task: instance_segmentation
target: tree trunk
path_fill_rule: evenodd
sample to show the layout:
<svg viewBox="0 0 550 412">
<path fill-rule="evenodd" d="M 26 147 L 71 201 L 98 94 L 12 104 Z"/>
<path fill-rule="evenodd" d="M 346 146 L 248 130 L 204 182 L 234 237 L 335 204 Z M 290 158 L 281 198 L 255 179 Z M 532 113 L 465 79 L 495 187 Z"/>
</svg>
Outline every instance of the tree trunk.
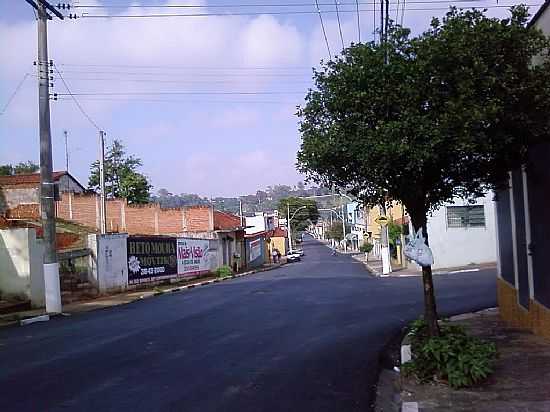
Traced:
<svg viewBox="0 0 550 412">
<path fill-rule="evenodd" d="M 435 293 L 433 283 L 432 269 L 431 266 L 422 266 L 422 275 L 424 299 L 424 318 L 427 324 L 429 336 L 434 337 L 440 334 L 438 322 L 438 318 L 436 306 Z M 415 231 L 418 231 L 421 227 L 427 245 L 429 246 L 426 212 L 423 212 L 416 215 L 410 213 Z"/>
</svg>

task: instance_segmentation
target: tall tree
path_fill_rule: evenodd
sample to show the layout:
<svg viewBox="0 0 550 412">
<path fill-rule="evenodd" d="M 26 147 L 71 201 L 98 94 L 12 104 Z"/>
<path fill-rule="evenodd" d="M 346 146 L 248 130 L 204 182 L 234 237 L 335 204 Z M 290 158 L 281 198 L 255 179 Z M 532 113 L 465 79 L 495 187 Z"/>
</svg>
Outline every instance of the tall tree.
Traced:
<svg viewBox="0 0 550 412">
<path fill-rule="evenodd" d="M 29 174 L 37 172 L 40 166 L 32 161 L 28 161 L 26 162 L 21 162 L 15 165 L 8 164 L 0 165 L 0 175 L 8 175 L 25 174 Z"/>
<path fill-rule="evenodd" d="M 549 42 L 540 31 L 527 26 L 527 10 L 523 7 L 513 7 L 510 19 L 487 18 L 482 11 L 462 11 L 452 8 L 442 21 L 434 19 L 429 30 L 414 39 L 409 36 L 409 30 L 391 27 L 386 45 L 360 44 L 344 50 L 342 56 L 323 65 L 322 69 L 314 72 L 316 88 L 308 93 L 305 106 L 298 110 L 302 143 L 298 156 L 299 168 L 313 179 L 328 185 L 333 184 L 347 189 L 371 206 L 394 200 L 403 201 L 416 229 L 422 228 L 427 240 L 427 214 L 455 197 L 472 198 L 507 184 L 508 171 L 525 163 L 528 145 L 550 140 L 550 64 L 548 58 Z M 425 305 L 424 315 L 432 335 L 439 334 L 431 266 L 422 267 Z M 542 56 L 540 65 L 532 65 L 534 56 Z"/>
<path fill-rule="evenodd" d="M 105 183 L 106 195 L 109 197 L 123 197 L 127 199 L 129 203 L 147 203 L 150 198 L 150 189 L 152 187 L 145 176 L 137 171 L 138 167 L 142 165 L 141 159 L 131 156 L 127 156 L 122 142 L 118 140 L 114 140 L 113 144 L 108 147 L 104 165 L 105 169 Z M 99 161 L 94 161 L 91 166 L 91 171 L 88 184 L 89 188 L 98 191 L 100 187 Z"/>
<path fill-rule="evenodd" d="M 288 213 L 292 220 L 292 229 L 294 233 L 305 230 L 309 225 L 311 223 L 315 224 L 319 217 L 319 213 L 316 202 L 310 199 L 305 199 L 297 197 L 288 197 L 280 200 L 277 207 L 279 214 L 282 218 L 287 218 Z"/>
</svg>

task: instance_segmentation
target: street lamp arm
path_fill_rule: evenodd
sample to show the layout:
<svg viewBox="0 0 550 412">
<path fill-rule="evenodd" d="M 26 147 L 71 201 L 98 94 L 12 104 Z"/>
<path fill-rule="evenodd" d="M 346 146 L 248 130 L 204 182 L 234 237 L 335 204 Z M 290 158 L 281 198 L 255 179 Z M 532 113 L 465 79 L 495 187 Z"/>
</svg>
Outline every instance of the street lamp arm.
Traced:
<svg viewBox="0 0 550 412">
<path fill-rule="evenodd" d="M 307 206 L 302 206 L 300 207 L 294 211 L 294 212 L 290 218 L 289 220 L 291 221 L 295 216 L 297 212 L 303 209 L 307 208 Z"/>
</svg>

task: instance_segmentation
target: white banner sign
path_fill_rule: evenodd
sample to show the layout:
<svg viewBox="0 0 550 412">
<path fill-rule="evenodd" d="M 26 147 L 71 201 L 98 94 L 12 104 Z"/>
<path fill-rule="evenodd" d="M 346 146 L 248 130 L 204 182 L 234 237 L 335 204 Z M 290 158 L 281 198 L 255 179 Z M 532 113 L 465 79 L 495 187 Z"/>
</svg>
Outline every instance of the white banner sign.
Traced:
<svg viewBox="0 0 550 412">
<path fill-rule="evenodd" d="M 215 266 L 216 255 L 215 250 L 209 250 L 209 241 L 202 239 L 189 239 L 179 238 L 177 241 L 177 263 L 178 275 L 194 275 L 211 271 Z"/>
</svg>

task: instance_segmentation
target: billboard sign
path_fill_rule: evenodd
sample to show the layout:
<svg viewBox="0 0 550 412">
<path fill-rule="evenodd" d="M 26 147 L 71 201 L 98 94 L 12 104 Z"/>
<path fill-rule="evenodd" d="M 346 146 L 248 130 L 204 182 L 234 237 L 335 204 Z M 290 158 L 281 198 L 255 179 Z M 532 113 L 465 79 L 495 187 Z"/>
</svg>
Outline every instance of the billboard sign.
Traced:
<svg viewBox="0 0 550 412">
<path fill-rule="evenodd" d="M 176 239 L 150 236 L 136 237 L 131 236 L 127 240 L 128 283 L 131 285 L 150 282 L 169 278 L 177 276 L 178 270 L 178 264 L 176 256 Z"/>
<path fill-rule="evenodd" d="M 250 242 L 250 246 L 249 261 L 251 262 L 255 260 L 261 256 L 262 252 L 261 243 L 263 239 L 259 238 L 255 240 Z"/>
<path fill-rule="evenodd" d="M 216 251 L 209 249 L 209 240 L 205 239 L 193 239 L 179 238 L 177 241 L 177 271 L 179 276 L 188 276 L 206 273 L 213 269 L 216 265 Z"/>
</svg>

